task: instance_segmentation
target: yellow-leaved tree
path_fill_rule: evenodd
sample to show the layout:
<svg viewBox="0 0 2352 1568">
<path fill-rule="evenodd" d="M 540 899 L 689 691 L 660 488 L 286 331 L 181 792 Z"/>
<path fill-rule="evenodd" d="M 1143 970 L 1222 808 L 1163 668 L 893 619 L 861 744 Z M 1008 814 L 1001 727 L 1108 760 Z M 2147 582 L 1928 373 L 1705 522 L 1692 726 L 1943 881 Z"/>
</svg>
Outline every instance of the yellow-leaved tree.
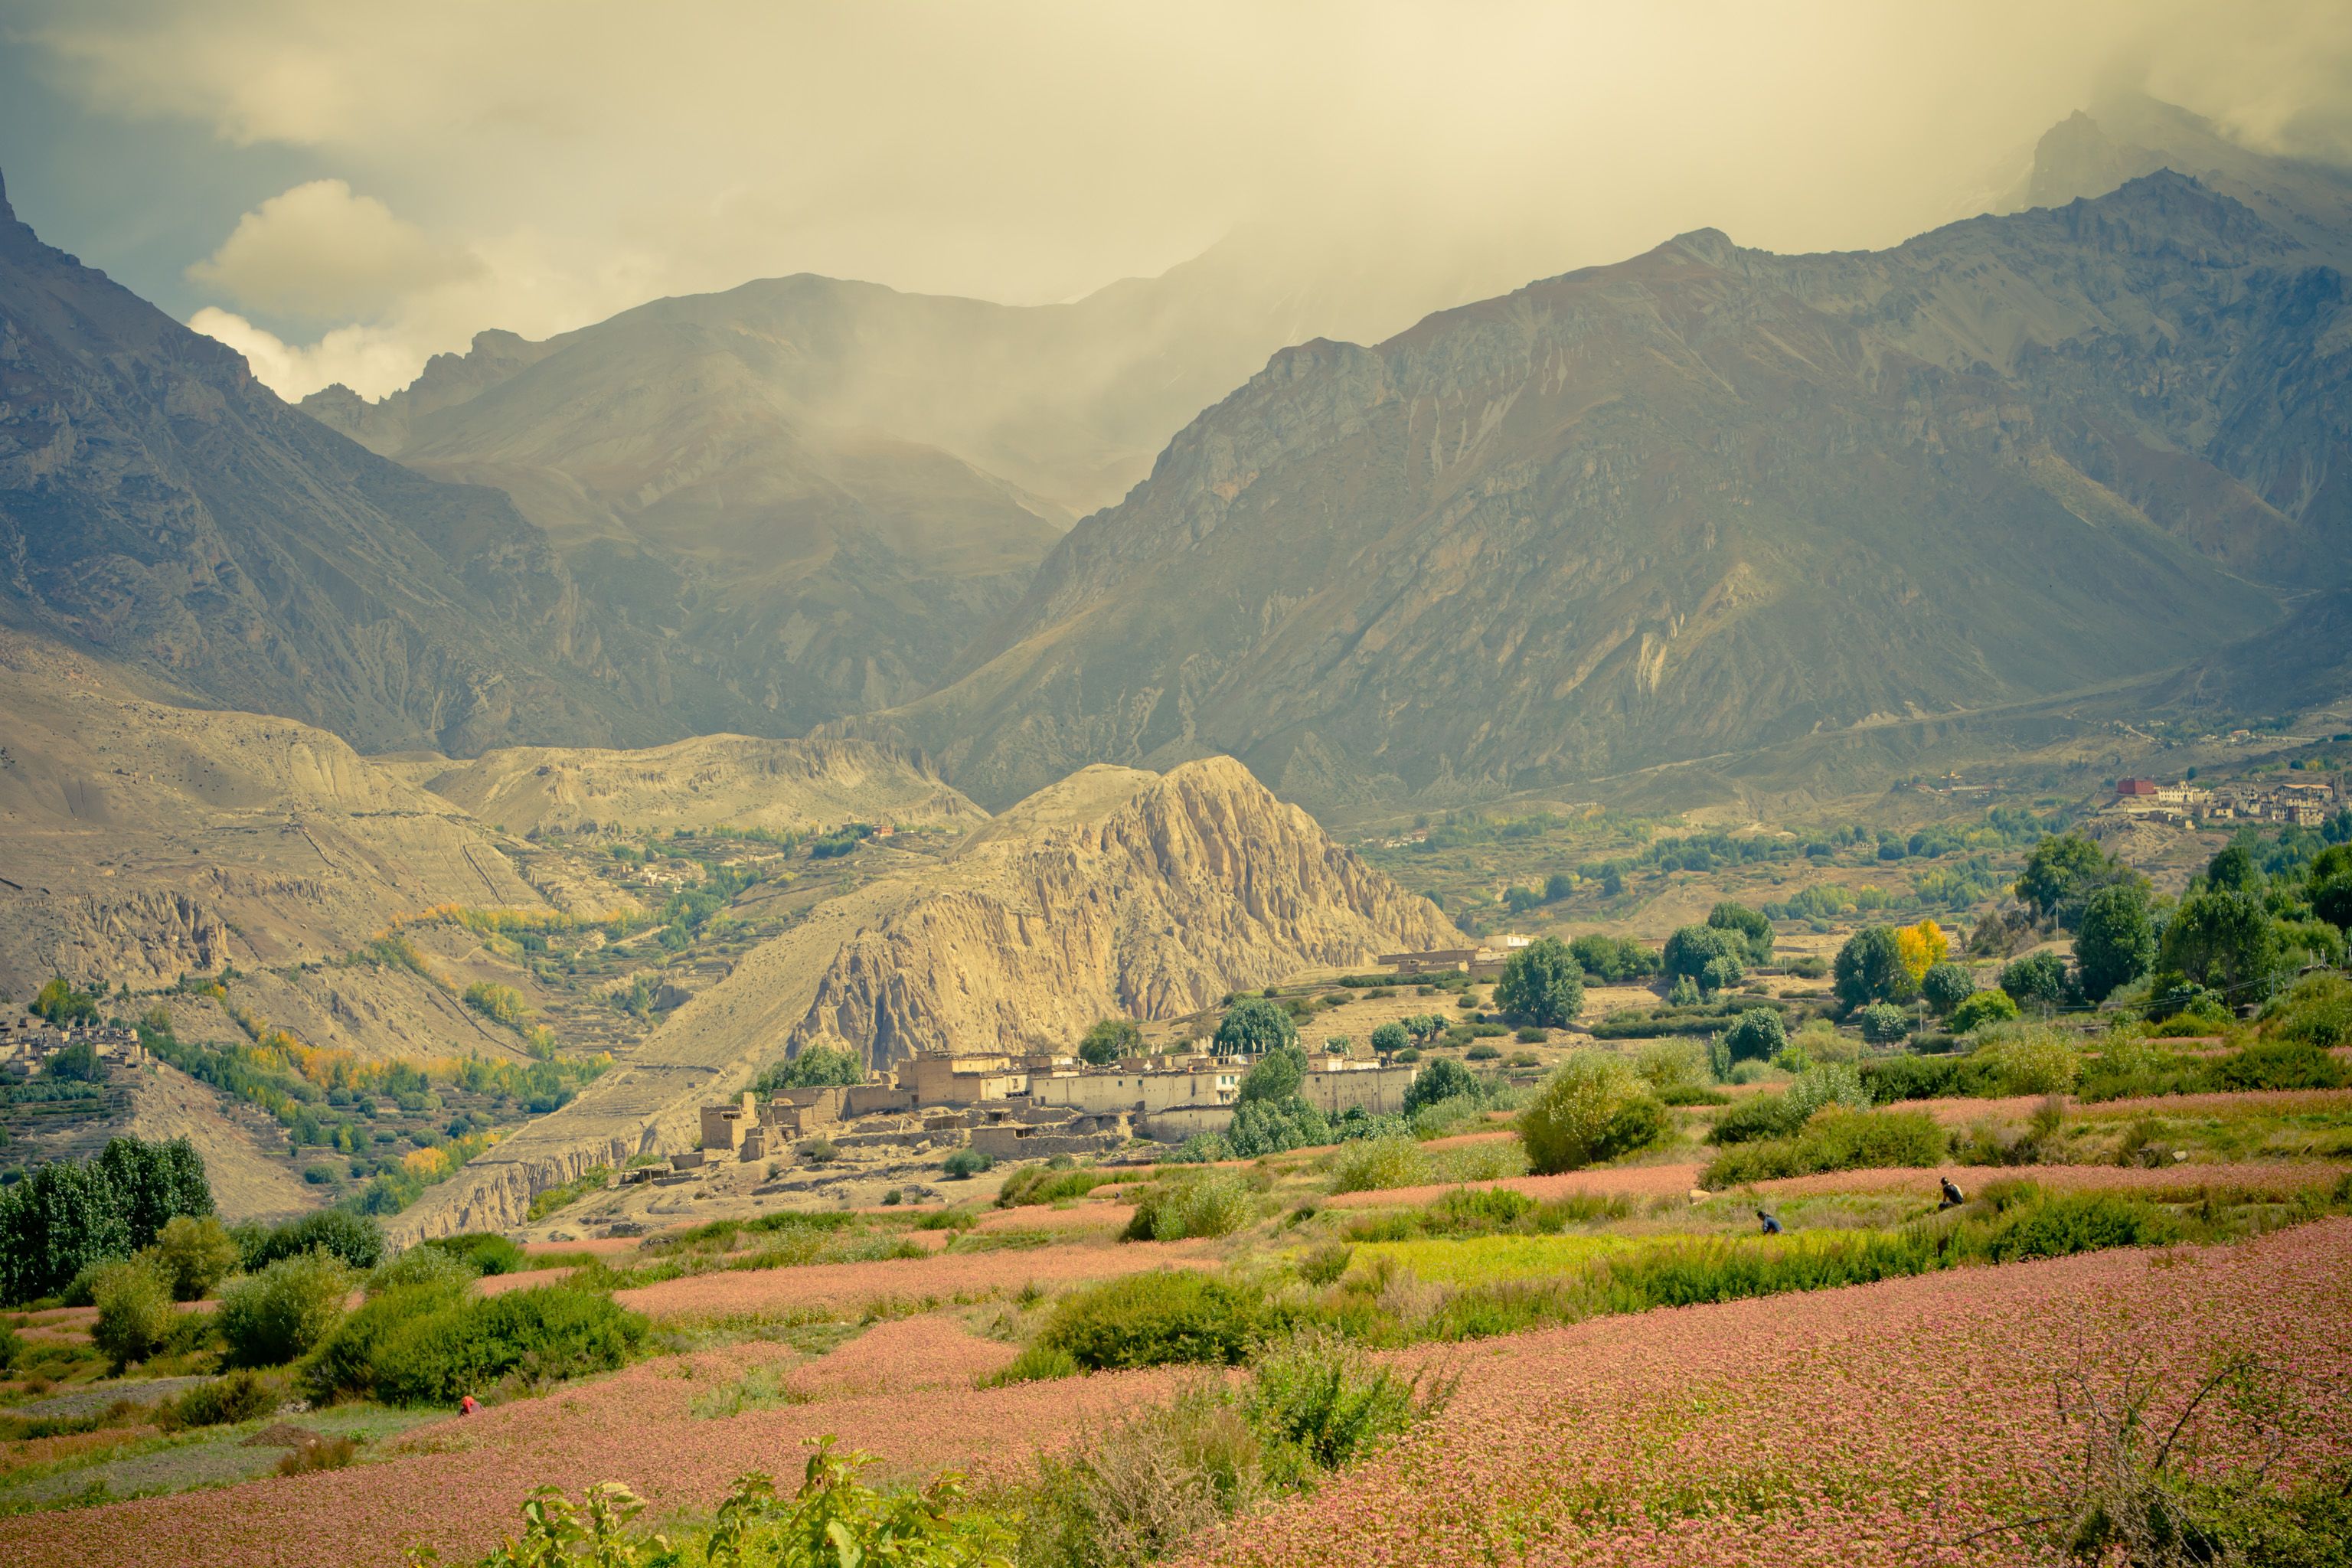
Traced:
<svg viewBox="0 0 2352 1568">
<path fill-rule="evenodd" d="M 1926 919 L 1914 925 L 1898 929 L 1896 935 L 1900 958 L 1916 986 L 1929 969 L 1948 957 L 1949 944 L 1947 936 L 1933 919 Z"/>
</svg>

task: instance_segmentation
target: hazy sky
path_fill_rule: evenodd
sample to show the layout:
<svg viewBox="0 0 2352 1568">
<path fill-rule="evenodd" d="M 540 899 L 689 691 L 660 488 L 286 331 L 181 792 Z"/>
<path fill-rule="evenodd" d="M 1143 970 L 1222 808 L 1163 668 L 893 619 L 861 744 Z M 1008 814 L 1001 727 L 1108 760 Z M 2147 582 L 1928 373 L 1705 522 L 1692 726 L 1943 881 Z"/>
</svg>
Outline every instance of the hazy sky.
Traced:
<svg viewBox="0 0 2352 1568">
<path fill-rule="evenodd" d="M 2352 146 L 2352 5 L 2074 0 L 1925 5 L 1323 0 L 897 4 L 622 4 L 591 0 L 0 0 L 0 168 L 20 216 L 173 312 L 247 349 L 263 377 L 293 396 L 336 378 L 379 395 L 489 325 L 545 336 L 653 297 L 805 269 L 1021 302 L 1071 297 L 1119 276 L 1159 272 L 1244 223 L 1266 222 L 1377 248 L 1385 228 L 1420 242 L 1525 248 L 1528 277 L 1614 258 L 1701 225 L 1778 249 L 1877 246 L 1980 207 L 2015 176 L 2042 130 L 2109 89 L 2141 89 L 2208 114 L 2250 142 L 2338 159 Z"/>
</svg>

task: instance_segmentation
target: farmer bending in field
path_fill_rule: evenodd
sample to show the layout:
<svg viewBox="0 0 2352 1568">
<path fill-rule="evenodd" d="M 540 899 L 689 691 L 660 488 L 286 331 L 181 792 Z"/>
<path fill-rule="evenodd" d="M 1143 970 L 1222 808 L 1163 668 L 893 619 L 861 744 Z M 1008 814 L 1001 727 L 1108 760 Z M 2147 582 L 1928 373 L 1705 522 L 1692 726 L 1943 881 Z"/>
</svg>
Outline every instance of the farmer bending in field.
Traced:
<svg viewBox="0 0 2352 1568">
<path fill-rule="evenodd" d="M 1756 1212 L 1760 1224 L 1761 1234 L 1769 1236 L 1782 1234 L 1782 1227 L 1778 1219 L 1768 1212 L 1760 1209 Z"/>
<path fill-rule="evenodd" d="M 1966 1201 L 1963 1193 L 1948 1176 L 1941 1179 L 1942 1200 L 1939 1205 L 1938 1212 L 1963 1205 Z"/>
</svg>

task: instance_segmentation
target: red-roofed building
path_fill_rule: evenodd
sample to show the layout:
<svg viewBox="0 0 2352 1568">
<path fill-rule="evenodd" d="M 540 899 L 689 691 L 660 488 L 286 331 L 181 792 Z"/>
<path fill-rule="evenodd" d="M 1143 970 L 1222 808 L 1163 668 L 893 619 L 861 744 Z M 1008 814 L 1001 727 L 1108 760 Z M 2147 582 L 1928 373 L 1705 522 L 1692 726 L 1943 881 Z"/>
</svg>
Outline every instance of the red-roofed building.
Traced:
<svg viewBox="0 0 2352 1568">
<path fill-rule="evenodd" d="M 2126 778 L 2118 782 L 2116 787 L 2118 798 L 2154 797 L 2158 794 L 2158 786 L 2153 780 L 2143 778 Z"/>
</svg>

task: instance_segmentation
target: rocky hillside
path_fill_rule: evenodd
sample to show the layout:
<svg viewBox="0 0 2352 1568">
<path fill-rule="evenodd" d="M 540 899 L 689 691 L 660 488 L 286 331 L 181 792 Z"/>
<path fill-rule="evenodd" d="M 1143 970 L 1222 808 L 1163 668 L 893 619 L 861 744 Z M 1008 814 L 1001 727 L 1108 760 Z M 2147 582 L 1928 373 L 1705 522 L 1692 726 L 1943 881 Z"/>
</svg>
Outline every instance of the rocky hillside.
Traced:
<svg viewBox="0 0 2352 1568">
<path fill-rule="evenodd" d="M 519 835 L 541 828 L 572 830 L 609 824 L 648 831 L 722 826 L 803 832 L 859 822 L 901 826 L 979 825 L 986 816 L 952 787 L 894 752 L 860 742 L 769 740 L 719 733 L 641 751 L 540 747 L 500 749 L 438 773 L 426 772 L 425 787 L 478 819 Z"/>
<path fill-rule="evenodd" d="M 968 1046 L 1066 1049 L 1099 1017 L 1165 1018 L 1203 1009 L 1234 988 L 1261 985 L 1308 967 L 1362 964 L 1379 952 L 1454 945 L 1463 939 L 1427 900 L 1403 891 L 1330 840 L 1304 811 L 1279 801 L 1237 763 L 1221 756 L 1183 765 L 1163 776 L 1120 768 L 1087 768 L 999 818 L 968 845 L 948 877 L 919 900 L 848 942 L 828 969 L 790 1045 L 847 1044 L 881 1068 L 919 1052 Z"/>
<path fill-rule="evenodd" d="M 1159 775 L 1115 767 L 1089 769 L 1007 812 L 973 834 L 945 867 L 907 857 L 903 869 L 814 908 L 805 920 L 745 955 L 726 979 L 683 1005 L 621 1068 L 478 1158 L 393 1223 L 407 1237 L 517 1224 L 533 1194 L 598 1164 L 695 1146 L 699 1106 L 740 1088 L 783 1052 L 819 1039 L 846 1044 L 880 1066 L 923 1049 L 1070 1045 L 1100 1016 L 1168 1017 L 1207 1005 L 1231 989 L 1265 984 L 1304 967 L 1357 963 L 1381 951 L 1461 941 L 1433 907 L 1369 869 L 1230 759 L 1213 757 Z"/>
<path fill-rule="evenodd" d="M 971 794 L 1002 802 L 1095 761 L 1153 765 L 1225 750 L 1292 797 L 1322 807 L 1374 795 L 1438 801 L 1562 783 L 1934 715 L 1960 715 L 2160 673 L 2273 623 L 2282 587 L 2340 580 L 2348 562 L 2339 274 L 2240 203 L 2175 174 L 2154 174 L 2095 201 L 1955 225 L 1885 253 L 1785 258 L 1741 248 L 1713 231 L 1436 317 L 1372 349 L 1323 342 L 1291 350 L 1181 434 L 1127 501 L 1078 525 L 1048 559 L 1019 609 L 970 651 L 958 681 L 892 718 Z"/>
<path fill-rule="evenodd" d="M 543 536 L 496 490 L 437 483 L 382 458 L 290 408 L 254 380 L 239 354 L 184 328 L 71 257 L 41 244 L 0 195 L 0 618 L 96 648 L 225 707 L 281 714 L 331 730 L 366 750 L 425 744 L 458 754 L 513 740 L 651 741 L 683 732 L 698 711 L 692 671 L 671 675 L 585 598 Z"/>
</svg>

